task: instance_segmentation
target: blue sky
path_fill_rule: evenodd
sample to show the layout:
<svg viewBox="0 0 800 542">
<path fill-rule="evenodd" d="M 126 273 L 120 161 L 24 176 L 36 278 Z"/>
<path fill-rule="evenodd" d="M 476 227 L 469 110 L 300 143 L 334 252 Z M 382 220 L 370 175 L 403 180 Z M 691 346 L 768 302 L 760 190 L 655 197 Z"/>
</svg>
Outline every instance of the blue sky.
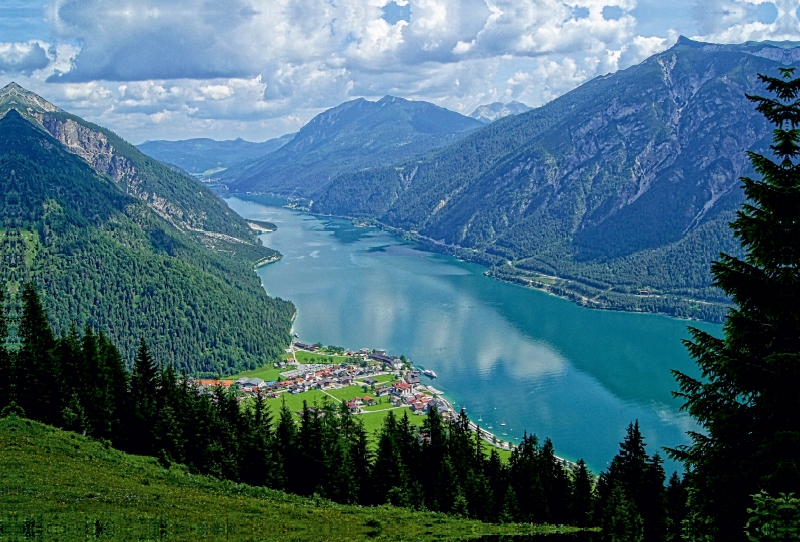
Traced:
<svg viewBox="0 0 800 542">
<path fill-rule="evenodd" d="M 634 64 L 673 45 L 679 35 L 707 42 L 736 43 L 751 40 L 800 40 L 799 0 L 201 0 L 1 0 L 0 5 L 0 86 L 14 80 L 67 110 L 107 126 L 131 141 L 198 137 L 264 139 L 295 131 L 320 111 L 358 97 L 377 99 L 387 94 L 428 101 L 467 114 L 483 103 L 518 100 L 537 107 L 590 79 Z"/>
</svg>

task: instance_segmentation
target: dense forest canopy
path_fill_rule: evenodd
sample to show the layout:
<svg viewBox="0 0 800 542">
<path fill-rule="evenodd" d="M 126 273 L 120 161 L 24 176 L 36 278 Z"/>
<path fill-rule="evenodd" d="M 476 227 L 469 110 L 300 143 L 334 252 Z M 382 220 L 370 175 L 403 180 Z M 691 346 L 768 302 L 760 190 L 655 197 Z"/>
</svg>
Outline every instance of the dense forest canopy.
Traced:
<svg viewBox="0 0 800 542">
<path fill-rule="evenodd" d="M 87 163 L 88 157 L 70 150 L 32 117 L 23 117 L 15 107 L 8 107 L 0 121 L 0 271 L 8 294 L 17 293 L 21 284 L 31 281 L 40 287 L 45 304 L 51 312 L 56 334 L 66 332 L 72 322 L 102 330 L 115 342 L 129 360 L 135 353 L 140 336 L 149 336 L 152 350 L 164 361 L 189 372 L 208 375 L 253 368 L 277 357 L 288 343 L 294 308 L 289 302 L 268 298 L 252 268 L 258 259 L 279 256 L 261 245 L 248 225 L 215 196 L 195 183 L 132 149 L 129 161 L 123 153 L 126 144 L 104 134 L 114 144 L 111 162 L 131 164 L 135 171 L 118 179 Z M 147 187 L 144 193 L 126 187 L 134 182 Z M 15 96 L 6 94 L 2 105 L 7 106 Z"/>
</svg>

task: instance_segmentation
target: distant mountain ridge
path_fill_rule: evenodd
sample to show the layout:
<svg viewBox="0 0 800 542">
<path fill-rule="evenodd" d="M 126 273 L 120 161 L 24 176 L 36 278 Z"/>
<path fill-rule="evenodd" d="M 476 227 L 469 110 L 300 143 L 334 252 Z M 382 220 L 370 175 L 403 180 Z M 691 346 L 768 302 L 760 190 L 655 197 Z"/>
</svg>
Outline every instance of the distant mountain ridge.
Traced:
<svg viewBox="0 0 800 542">
<path fill-rule="evenodd" d="M 516 101 L 512 101 L 507 103 L 500 102 L 496 102 L 489 104 L 479 106 L 468 116 L 487 124 L 508 116 L 520 114 L 531 110 L 532 108 L 523 103 Z"/>
<path fill-rule="evenodd" d="M 252 368 L 278 355 L 288 342 L 294 307 L 289 303 L 268 298 L 252 268 L 257 261 L 280 258 L 278 253 L 262 246 L 254 231 L 221 200 L 188 176 L 176 172 L 146 156 L 109 131 L 63 111 L 42 98 L 13 83 L 0 90 L 0 270 L 10 301 L 6 310 L 15 311 L 13 299 L 21 284 L 32 280 L 39 287 L 59 333 L 67 332 L 71 323 L 89 325 L 108 334 L 118 344 L 128 360 L 132 360 L 141 337 L 147 340 L 158 360 L 197 374 L 219 374 L 235 368 Z"/>
<path fill-rule="evenodd" d="M 653 311 L 720 321 L 728 302 L 711 286 L 710 263 L 722 251 L 736 254 L 739 249 L 727 225 L 744 199 L 738 178 L 751 173 L 746 150 L 767 151 L 772 133 L 744 94 L 764 92 L 757 73 L 777 74 L 777 67 L 798 66 L 800 51 L 796 44 L 750 43 L 739 45 L 706 44 L 680 38 L 674 47 L 626 70 L 594 79 L 540 108 L 494 122 L 447 147 L 390 168 L 373 169 L 341 175 L 313 202 L 313 212 L 371 219 L 410 234 L 435 248 L 485 263 L 498 278 L 544 288 L 591 306 Z"/>
<path fill-rule="evenodd" d="M 240 138 L 233 140 L 218 141 L 206 138 L 200 138 L 172 141 L 161 140 L 147 141 L 138 145 L 138 149 L 145 154 L 160 161 L 175 165 L 192 174 L 202 174 L 209 171 L 224 169 L 241 162 L 261 158 L 273 152 L 292 140 L 295 134 L 289 134 L 259 143 L 247 141 Z"/>
<path fill-rule="evenodd" d="M 429 103 L 387 96 L 375 102 L 362 99 L 353 100 L 319 114 L 301 129 L 290 142 L 266 157 L 234 166 L 219 175 L 221 180 L 232 192 L 268 192 L 312 198 L 338 175 L 371 167 L 389 165 L 453 142 L 482 126 L 480 122 Z"/>
</svg>

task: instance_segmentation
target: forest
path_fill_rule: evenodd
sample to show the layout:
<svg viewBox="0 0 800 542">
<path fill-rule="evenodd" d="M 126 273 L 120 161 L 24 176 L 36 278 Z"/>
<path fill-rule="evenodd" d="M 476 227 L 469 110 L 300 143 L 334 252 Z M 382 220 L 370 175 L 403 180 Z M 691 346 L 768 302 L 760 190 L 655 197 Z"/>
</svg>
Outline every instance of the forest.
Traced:
<svg viewBox="0 0 800 542">
<path fill-rule="evenodd" d="M 412 426 L 406 416 L 389 415 L 375 440 L 367 435 L 359 418 L 338 404 L 304 404 L 299 424 L 284 404 L 274 419 L 262 395 L 242 404 L 233 393 L 220 386 L 202 391 L 190 377 L 155 359 L 142 339 L 130 372 L 118 349 L 106 335 L 87 326 L 81 333 L 74 326 L 58 337 L 53 334 L 47 314 L 35 286 L 29 283 L 21 289 L 18 318 L 0 318 L 0 333 L 5 338 L 0 349 L 0 413 L 14 414 L 87 435 L 130 453 L 156 456 L 164 464 L 181 463 L 198 473 L 307 496 L 316 495 L 344 504 L 380 505 L 384 503 L 492 522 L 568 524 L 584 527 L 599 526 L 627 533 L 631 528 L 641 530 L 647 540 L 666 540 L 672 526 L 679 525 L 685 514 L 685 486 L 676 472 L 667 483 L 659 454 L 649 455 L 637 423 L 631 424 L 618 454 L 599 478 L 588 471 L 583 461 L 569 465 L 555 456 L 553 443 L 527 434 L 506 462 L 470 430 L 465 412 L 448 422 L 433 409 L 419 429 Z"/>
<path fill-rule="evenodd" d="M 10 294 L 26 282 L 36 282 L 52 315 L 55 333 L 67 332 L 72 322 L 104 330 L 128 359 L 135 357 L 139 336 L 149 336 L 151 350 L 165 362 L 199 376 L 254 368 L 278 356 L 289 341 L 289 331 L 295 308 L 290 302 L 268 298 L 252 269 L 259 258 L 278 254 L 250 240 L 255 236 L 242 219 L 226 225 L 224 213 L 213 211 L 224 202 L 209 202 L 209 207 L 193 210 L 221 231 L 243 236 L 221 246 L 206 247 L 190 232 L 184 232 L 153 211 L 145 202 L 122 191 L 111 178 L 100 174 L 35 125 L 11 110 L 0 121 L 0 271 Z M 158 174 L 161 170 L 140 170 L 141 176 Z M 172 182 L 176 197 L 183 193 L 178 182 Z M 142 156 L 141 168 L 153 161 Z"/>
</svg>

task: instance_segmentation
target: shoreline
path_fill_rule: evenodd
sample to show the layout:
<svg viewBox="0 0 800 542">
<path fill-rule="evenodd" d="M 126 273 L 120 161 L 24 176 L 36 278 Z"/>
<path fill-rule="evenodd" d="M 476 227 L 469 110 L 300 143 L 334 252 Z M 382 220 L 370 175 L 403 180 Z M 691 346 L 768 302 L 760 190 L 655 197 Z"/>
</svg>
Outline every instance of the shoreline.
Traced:
<svg viewBox="0 0 800 542">
<path fill-rule="evenodd" d="M 576 280 L 543 273 L 539 273 L 539 277 L 526 277 L 519 275 L 502 276 L 502 266 L 510 264 L 509 260 L 496 256 L 491 256 L 474 249 L 451 245 L 426 237 L 414 231 L 408 231 L 385 224 L 375 219 L 366 219 L 343 215 L 326 214 L 313 212 L 308 205 L 302 205 L 280 196 L 287 203 L 282 207 L 295 211 L 303 212 L 316 217 L 344 219 L 350 221 L 356 227 L 375 227 L 404 241 L 416 243 L 429 252 L 451 256 L 459 260 L 480 265 L 486 269 L 482 274 L 497 281 L 547 293 L 588 309 L 605 310 L 638 314 L 656 314 L 682 320 L 718 324 L 724 323 L 724 318 L 704 318 L 694 314 L 678 314 L 664 310 L 658 310 L 658 306 L 654 306 L 654 310 L 628 308 L 610 300 L 602 301 L 597 299 L 600 295 L 611 293 L 618 295 L 622 299 L 648 300 L 658 303 L 673 300 L 683 309 L 690 311 L 696 309 L 695 305 L 706 305 L 724 310 L 728 307 L 718 302 L 695 299 L 676 295 L 664 294 L 640 295 L 627 293 L 597 290 L 593 298 L 580 291 L 589 287 Z M 250 197 L 268 194 L 226 194 L 226 197 L 235 197 L 246 200 Z M 553 285 L 537 282 L 535 278 L 546 278 L 556 281 Z M 577 284 L 578 288 L 570 289 L 568 284 Z M 259 204 L 254 198 L 249 200 Z"/>
</svg>

